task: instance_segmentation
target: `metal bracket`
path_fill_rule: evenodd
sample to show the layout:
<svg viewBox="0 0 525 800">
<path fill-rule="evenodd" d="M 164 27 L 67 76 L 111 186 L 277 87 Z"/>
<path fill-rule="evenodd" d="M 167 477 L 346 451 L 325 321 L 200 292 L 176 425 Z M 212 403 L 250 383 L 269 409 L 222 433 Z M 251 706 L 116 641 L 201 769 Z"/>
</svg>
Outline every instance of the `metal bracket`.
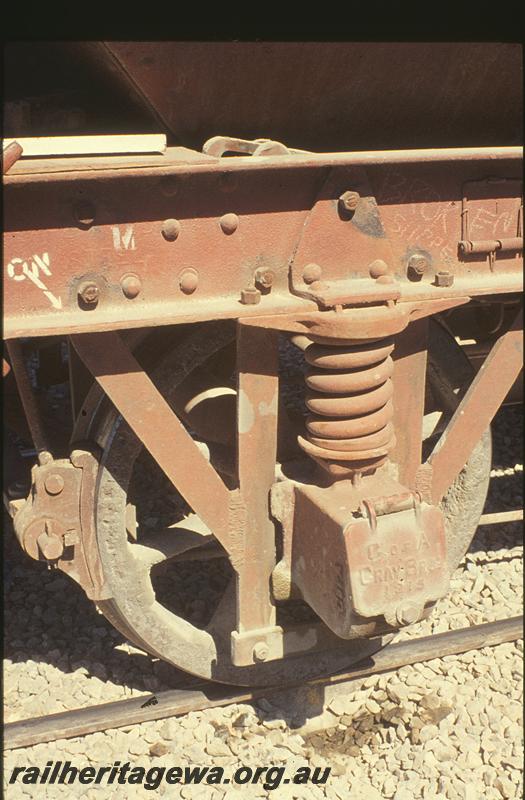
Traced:
<svg viewBox="0 0 525 800">
<path fill-rule="evenodd" d="M 465 258 L 478 255 L 488 256 L 490 271 L 494 269 L 497 253 L 509 253 L 523 251 L 523 199 L 518 209 L 515 230 L 517 235 L 513 236 L 498 237 L 494 236 L 494 225 L 500 216 L 506 220 L 501 230 L 506 230 L 510 227 L 507 219 L 513 213 L 512 200 L 518 200 L 522 192 L 522 180 L 507 178 L 489 178 L 478 181 L 469 181 L 463 185 L 461 220 L 462 237 L 458 244 L 459 253 Z M 501 185 L 503 189 L 518 186 L 515 197 L 501 196 L 497 199 L 494 212 L 484 206 L 477 209 L 477 213 L 473 214 L 476 210 L 471 208 L 473 202 L 482 200 L 485 204 L 494 198 L 494 185 Z M 486 237 L 475 239 L 471 236 L 472 228 L 475 223 L 477 230 L 484 228 L 487 233 Z"/>
<path fill-rule="evenodd" d="M 226 152 L 237 153 L 241 155 L 260 156 L 266 156 L 304 154 L 309 152 L 303 150 L 291 149 L 280 142 L 264 138 L 260 138 L 253 140 L 249 140 L 233 137 L 219 135 L 208 139 L 203 146 L 202 151 L 204 154 L 216 157 L 222 157 Z"/>
<path fill-rule="evenodd" d="M 32 472 L 32 491 L 27 500 L 19 504 L 13 522 L 16 535 L 24 551 L 35 560 L 43 560 L 66 573 L 82 587 L 91 600 L 107 599 L 111 596 L 105 584 L 96 538 L 94 511 L 95 484 L 99 466 L 98 456 L 90 450 L 78 448 L 71 452 L 71 460 L 61 459 L 34 466 Z"/>
<path fill-rule="evenodd" d="M 360 488 L 341 480 L 326 489 L 297 483 L 272 494 L 272 509 L 283 523 L 284 557 L 274 572 L 272 585 L 278 589 L 284 586 L 283 596 L 292 594 L 285 586 L 287 579 L 334 633 L 344 639 L 352 639 L 363 626 L 367 627 L 367 635 L 377 635 L 374 631 L 386 623 L 396 629 L 423 617 L 425 606 L 444 595 L 448 585 L 444 523 L 439 509 L 426 503 L 384 473 L 363 478 Z"/>
<path fill-rule="evenodd" d="M 232 631 L 231 638 L 231 651 L 233 663 L 238 666 L 242 666 L 283 658 L 283 629 L 278 626 L 270 626 L 262 629 L 253 629 L 244 632 Z"/>
</svg>

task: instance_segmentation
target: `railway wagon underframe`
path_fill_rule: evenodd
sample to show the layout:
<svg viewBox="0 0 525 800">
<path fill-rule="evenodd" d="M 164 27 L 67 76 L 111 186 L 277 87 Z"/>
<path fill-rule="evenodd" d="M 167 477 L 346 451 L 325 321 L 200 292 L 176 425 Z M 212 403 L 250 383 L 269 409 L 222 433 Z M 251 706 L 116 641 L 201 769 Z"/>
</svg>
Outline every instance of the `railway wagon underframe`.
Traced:
<svg viewBox="0 0 525 800">
<path fill-rule="evenodd" d="M 316 154 L 290 150 L 276 141 L 243 142 L 215 136 L 200 153 L 176 146 L 162 155 L 18 160 L 5 176 L 4 329 L 8 355 L 37 453 L 29 496 L 9 501 L 17 537 L 27 554 L 71 575 L 131 642 L 195 674 L 230 683 L 271 683 L 336 669 L 376 651 L 393 632 L 430 614 L 470 542 L 483 507 L 490 467 L 490 422 L 523 368 L 521 299 L 523 234 L 521 150 L 513 147 Z M 25 369 L 22 343 L 42 336 L 67 340 L 74 428 L 65 457 L 45 430 Z M 168 563 L 222 559 L 229 563 L 232 576 L 203 628 L 159 602 L 150 576 Z M 164 529 L 142 531 L 130 495 L 135 463 L 145 449 L 181 499 L 179 518 Z M 487 313 L 499 315 L 480 368 L 474 377 L 454 335 L 454 320 Z M 286 367 L 290 354 L 304 366 L 299 400 L 290 398 Z M 305 622 L 281 611 L 300 602 L 312 612 Z M 236 150 L 253 155 L 222 156 Z"/>
</svg>

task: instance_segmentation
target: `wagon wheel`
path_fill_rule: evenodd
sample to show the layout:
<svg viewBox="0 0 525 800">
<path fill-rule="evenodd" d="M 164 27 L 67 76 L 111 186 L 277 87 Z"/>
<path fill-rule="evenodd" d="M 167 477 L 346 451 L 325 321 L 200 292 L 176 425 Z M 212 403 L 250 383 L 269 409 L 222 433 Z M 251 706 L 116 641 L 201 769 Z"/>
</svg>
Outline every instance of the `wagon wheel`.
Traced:
<svg viewBox="0 0 525 800">
<path fill-rule="evenodd" d="M 183 670 L 207 679 L 242 685 L 280 684 L 340 670 L 372 654 L 385 644 L 386 638 L 345 640 L 334 650 L 241 667 L 231 662 L 230 633 L 235 627 L 235 580 L 227 558 L 208 558 L 222 553 L 210 532 L 183 502 L 118 413 L 95 385 L 87 398 L 76 433 L 96 440 L 103 452 L 99 474 L 96 508 L 98 545 L 111 599 L 99 602 L 99 608 L 115 627 L 138 646 Z M 228 482 L 228 447 L 234 434 L 235 395 L 226 380 L 232 352 L 232 334 L 227 325 L 213 328 L 202 326 L 197 334 L 183 335 L 149 372 L 159 390 L 185 422 L 206 449 L 214 466 Z M 480 484 L 487 485 L 490 466 L 490 447 L 480 445 L 448 494 L 454 499 L 447 517 L 447 537 L 462 556 L 475 527 L 485 498 L 480 496 Z M 456 371 L 451 384 L 440 367 L 441 359 L 430 359 L 429 380 L 438 387 L 427 398 L 434 425 L 447 419 L 446 411 L 436 419 L 436 399 L 452 395 L 461 369 Z M 463 353 L 456 354 L 457 346 L 441 331 L 436 350 L 440 355 L 455 350 L 454 364 L 460 362 L 464 379 Z M 162 493 L 164 511 L 158 512 L 158 498 Z M 152 493 L 157 496 L 157 506 L 153 506 Z M 474 527 L 466 525 L 468 513 Z M 308 615 L 309 608 L 297 609 Z M 286 619 L 277 620 L 285 628 Z"/>
</svg>

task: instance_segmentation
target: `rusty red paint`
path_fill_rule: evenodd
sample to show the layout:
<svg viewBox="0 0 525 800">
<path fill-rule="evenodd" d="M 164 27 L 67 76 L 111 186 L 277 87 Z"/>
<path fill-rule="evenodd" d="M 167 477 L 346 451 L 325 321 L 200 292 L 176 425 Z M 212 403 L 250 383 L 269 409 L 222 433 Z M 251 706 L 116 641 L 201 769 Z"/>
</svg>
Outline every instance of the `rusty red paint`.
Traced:
<svg viewBox="0 0 525 800">
<path fill-rule="evenodd" d="M 497 410 L 523 367 L 523 315 L 520 311 L 511 330 L 504 334 L 499 338 L 465 394 L 428 460 L 428 466 L 432 472 L 430 496 L 433 502 L 439 502 L 455 478 L 467 461 L 473 448 L 490 423 Z"/>
<path fill-rule="evenodd" d="M 278 339 L 275 331 L 269 331 L 242 323 L 238 326 L 237 349 L 238 392 L 237 424 L 238 430 L 238 476 L 240 497 L 244 510 L 244 527 L 231 533 L 241 540 L 242 559 L 236 565 L 238 577 L 238 633 L 275 627 L 276 611 L 270 593 L 270 576 L 275 564 L 275 531 L 269 516 L 269 495 L 275 476 L 279 387 L 278 374 Z M 243 663 L 254 663 L 252 657 Z"/>
<path fill-rule="evenodd" d="M 147 103 L 156 121 L 172 133 L 173 139 L 198 147 L 216 132 L 233 132 L 247 140 L 265 134 L 293 145 L 321 151 L 346 149 L 350 140 L 357 150 L 390 146 L 440 147 L 471 144 L 474 135 L 479 143 L 490 144 L 518 141 L 521 131 L 521 49 L 518 43 L 484 42 L 232 42 L 110 42 L 90 43 L 91 57 L 98 71 L 103 63 L 121 78 L 125 90 Z M 192 81 L 181 81 L 180 75 L 192 74 Z M 265 91 L 253 92 L 263 82 Z M 198 103 L 194 92 L 198 85 Z"/>
<path fill-rule="evenodd" d="M 100 601 L 109 597 L 104 581 L 96 539 L 93 510 L 96 478 L 99 466 L 98 453 L 86 450 L 75 449 L 69 459 L 51 460 L 33 468 L 32 481 L 32 490 L 26 501 L 19 501 L 14 522 L 15 532 L 23 549 L 34 559 L 51 562 L 82 586 L 89 598 Z"/>
<path fill-rule="evenodd" d="M 394 363 L 393 383 L 394 389 L 394 400 L 393 423 L 396 434 L 396 444 L 390 455 L 391 460 L 398 465 L 398 478 L 400 483 L 412 489 L 415 488 L 415 475 L 421 463 L 422 453 L 422 434 L 425 394 L 428 334 L 428 318 L 413 322 L 396 337 L 396 345 L 393 353 Z"/>
<path fill-rule="evenodd" d="M 184 498 L 214 533 L 218 540 L 227 547 L 228 541 L 228 515 L 229 491 L 189 434 L 132 355 L 117 333 L 103 333 L 71 338 L 77 352 L 114 404 Z M 194 479 L 198 473 L 199 481 Z"/>
<path fill-rule="evenodd" d="M 516 374 L 518 325 L 498 343 L 450 422 L 445 439 L 426 465 L 421 466 L 421 424 L 424 407 L 427 317 L 467 303 L 475 295 L 516 292 L 522 279 L 516 251 L 506 245 L 487 250 L 488 244 L 508 242 L 501 230 L 520 221 L 521 197 L 517 178 L 488 185 L 484 177 L 489 166 L 507 177 L 518 174 L 518 149 L 319 155 L 284 152 L 279 142 L 257 142 L 253 158 L 225 160 L 176 148 L 162 157 L 81 161 L 17 165 L 6 181 L 6 334 L 12 338 L 46 332 L 66 336 L 130 428 L 224 548 L 237 575 L 235 621 L 230 631 L 232 664 L 247 665 L 283 656 L 283 632 L 276 624 L 276 601 L 298 591 L 338 637 L 349 638 L 412 622 L 446 590 L 446 559 L 443 520 L 435 504 L 458 472 Z M 197 368 L 169 406 L 116 330 L 222 318 L 237 320 L 237 399 L 224 395 L 224 419 L 231 421 L 237 409 L 237 452 L 227 431 L 214 432 L 218 421 L 191 403 L 209 388 Z M 97 461 L 91 459 L 81 482 L 72 462 L 56 463 L 48 452 L 34 477 L 37 499 L 27 503 L 18 524 L 23 545 L 31 555 L 61 562 L 66 547 L 79 545 L 73 576 L 94 595 L 103 591 L 92 510 Z M 275 483 L 279 428 L 278 333 L 282 331 L 315 343 L 306 349 L 309 419 L 300 442 L 307 453 L 329 468 L 326 476 L 311 463 L 308 475 Z M 16 340 L 9 348 L 38 449 L 44 451 L 44 440 Z M 181 422 L 226 450 L 224 482 Z M 271 506 L 283 529 L 282 558 L 277 566 L 275 519 L 269 515 Z M 68 541 L 61 519 L 73 521 L 80 539 Z M 423 502 L 411 492 L 423 476 L 427 479 Z M 487 401 L 487 380 L 499 385 Z M 389 459 L 397 466 L 398 480 L 391 479 Z M 458 249 L 460 240 L 477 244 Z"/>
<path fill-rule="evenodd" d="M 295 489 L 293 528 L 286 527 L 285 535 L 292 538 L 287 548 L 291 577 L 304 598 L 333 631 L 343 638 L 352 638 L 364 622 L 382 625 L 385 621 L 393 627 L 408 623 L 405 615 L 417 611 L 416 619 L 422 615 L 424 607 L 444 594 L 448 585 L 445 536 L 442 514 L 438 509 L 420 500 L 383 472 L 364 477 L 358 487 L 342 480 L 328 489 L 299 484 Z"/>
</svg>

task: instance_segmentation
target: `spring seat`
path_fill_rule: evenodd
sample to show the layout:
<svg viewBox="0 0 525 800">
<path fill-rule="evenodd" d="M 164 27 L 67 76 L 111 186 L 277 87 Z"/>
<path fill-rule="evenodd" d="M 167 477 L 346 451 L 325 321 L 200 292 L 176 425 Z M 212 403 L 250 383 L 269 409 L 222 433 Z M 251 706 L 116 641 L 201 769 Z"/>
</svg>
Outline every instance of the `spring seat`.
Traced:
<svg viewBox="0 0 525 800">
<path fill-rule="evenodd" d="M 309 366 L 306 376 L 306 405 L 311 413 L 306 420 L 306 438 L 299 436 L 299 443 L 305 452 L 314 458 L 335 477 L 347 477 L 373 471 L 387 460 L 389 452 L 395 444 L 393 423 L 392 385 L 393 362 L 391 355 L 394 346 L 392 338 L 357 342 L 346 340 L 330 340 L 311 337 L 313 343 L 306 348 L 305 359 Z"/>
</svg>

